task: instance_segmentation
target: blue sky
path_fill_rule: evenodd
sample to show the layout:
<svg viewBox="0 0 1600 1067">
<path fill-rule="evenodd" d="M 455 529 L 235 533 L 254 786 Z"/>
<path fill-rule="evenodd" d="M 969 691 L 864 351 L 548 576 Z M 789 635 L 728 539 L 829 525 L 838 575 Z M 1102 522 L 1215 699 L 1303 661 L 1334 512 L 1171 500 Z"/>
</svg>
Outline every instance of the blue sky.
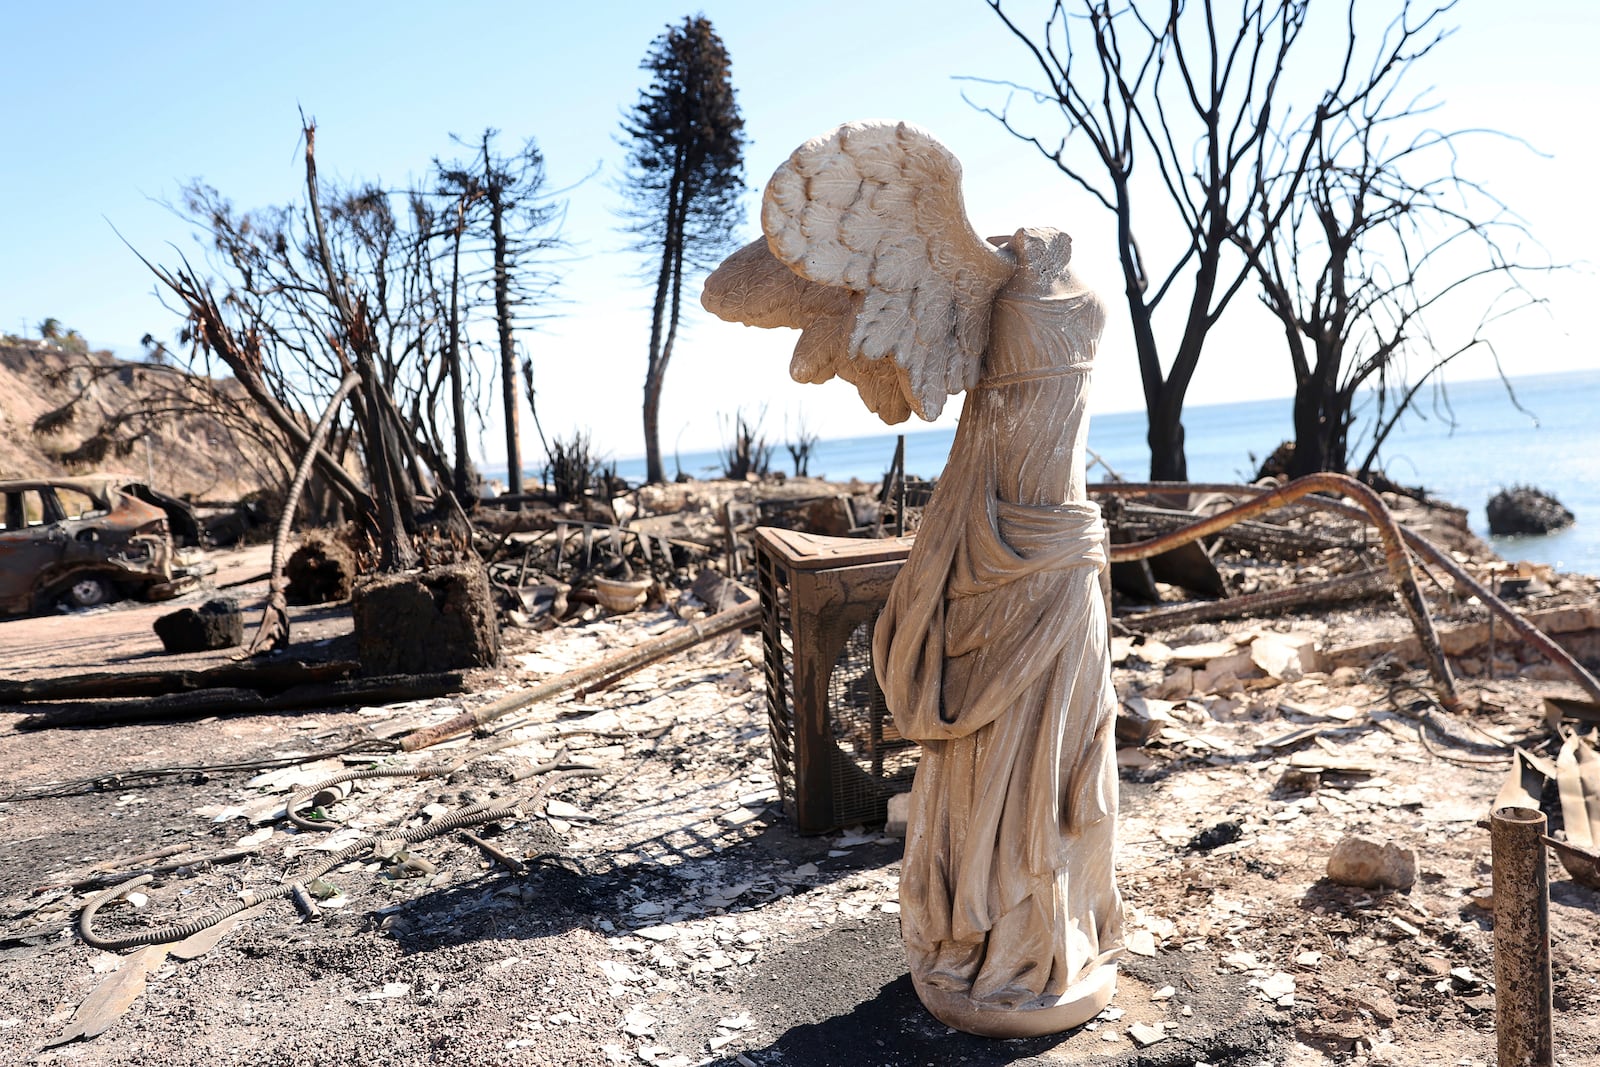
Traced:
<svg viewBox="0 0 1600 1067">
<path fill-rule="evenodd" d="M 157 303 L 149 276 L 110 228 L 157 261 L 196 247 L 188 227 L 164 206 L 190 178 L 204 178 L 243 208 L 288 202 L 301 195 L 298 107 L 319 122 L 318 162 L 326 174 L 399 186 L 424 176 L 433 157 L 453 155 L 450 137 L 499 128 L 506 146 L 533 135 L 546 155 L 552 187 L 571 185 L 566 234 L 576 245 L 555 317 L 524 341 L 538 365 L 545 426 L 560 434 L 587 427 L 601 448 L 619 457 L 640 454 L 639 409 L 651 294 L 617 227 L 618 120 L 646 80 L 638 64 L 664 25 L 703 10 L 727 43 L 749 136 L 750 236 L 755 236 L 757 193 L 775 166 L 800 142 L 851 118 L 915 120 L 948 143 L 965 164 L 968 207 L 981 234 L 1052 224 L 1073 232 L 1080 268 L 1117 309 L 1120 281 L 1108 241 L 1110 219 L 1044 161 L 962 100 L 962 91 L 996 101 L 995 91 L 956 78 L 1030 79 L 1023 54 L 981 0 L 674 4 L 629 0 L 564 3 L 21 4 L 0 7 L 9 53 L 0 73 L 0 145 L 0 329 L 15 332 L 54 315 L 97 344 L 132 352 L 145 331 L 170 338 L 178 320 Z M 1599 97 L 1600 6 L 1580 0 L 1462 0 L 1450 17 L 1461 30 L 1416 72 L 1415 89 L 1434 85 L 1440 126 L 1489 125 L 1524 136 L 1549 158 L 1487 142 L 1464 152 L 1462 167 L 1516 207 L 1556 261 L 1586 261 L 1600 238 L 1592 175 L 1600 171 L 1592 130 Z M 693 306 L 668 378 L 662 419 L 664 448 L 716 447 L 719 417 L 766 408 L 769 433 L 799 419 L 827 437 L 869 433 L 880 427 L 844 385 L 796 386 L 785 374 L 792 337 L 719 323 Z M 1513 374 L 1594 366 L 1600 331 L 1595 275 L 1586 268 L 1540 284 L 1552 305 L 1501 338 L 1500 351 Z M 1293 385 L 1272 323 L 1242 299 L 1199 368 L 1191 403 L 1286 395 Z M 1113 321 L 1103 345 L 1095 384 L 1100 411 L 1141 406 L 1127 329 Z M 1314 38 L 1300 61 L 1313 67 L 1329 58 Z M 487 459 L 501 460 L 493 425 L 481 435 Z M 1358 10 L 1378 20 L 1396 5 L 1368 1 Z M 1493 372 L 1482 360 L 1461 365 L 1459 379 Z"/>
</svg>

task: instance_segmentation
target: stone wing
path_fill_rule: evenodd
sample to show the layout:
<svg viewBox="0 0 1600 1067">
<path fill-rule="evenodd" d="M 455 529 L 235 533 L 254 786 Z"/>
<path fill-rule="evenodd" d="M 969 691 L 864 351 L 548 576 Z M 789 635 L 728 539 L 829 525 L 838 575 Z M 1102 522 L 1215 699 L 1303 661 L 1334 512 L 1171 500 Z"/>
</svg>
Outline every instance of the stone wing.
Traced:
<svg viewBox="0 0 1600 1067">
<path fill-rule="evenodd" d="M 863 304 L 863 295 L 846 289 L 809 282 L 772 256 L 763 237 L 734 253 L 708 278 L 702 298 L 703 306 L 721 318 L 761 328 L 789 327 L 803 330 L 791 360 L 790 374 L 799 383 L 823 384 L 837 375 L 856 386 L 868 408 L 889 424 L 905 421 L 911 412 L 895 366 L 884 361 L 852 360 L 848 354 L 850 332 Z"/>
<path fill-rule="evenodd" d="M 960 189 L 960 166 L 950 151 L 923 130 L 905 123 L 860 122 L 847 124 L 800 147 L 775 173 L 764 194 L 762 220 L 766 239 L 738 251 L 709 279 L 703 303 L 719 317 L 761 326 L 794 326 L 805 330 L 790 369 L 797 381 L 820 382 L 837 375 L 856 385 L 868 407 L 890 424 L 914 414 L 929 421 L 938 416 L 947 398 L 978 383 L 994 296 L 1015 270 L 1015 259 L 981 240 L 968 222 Z"/>
</svg>

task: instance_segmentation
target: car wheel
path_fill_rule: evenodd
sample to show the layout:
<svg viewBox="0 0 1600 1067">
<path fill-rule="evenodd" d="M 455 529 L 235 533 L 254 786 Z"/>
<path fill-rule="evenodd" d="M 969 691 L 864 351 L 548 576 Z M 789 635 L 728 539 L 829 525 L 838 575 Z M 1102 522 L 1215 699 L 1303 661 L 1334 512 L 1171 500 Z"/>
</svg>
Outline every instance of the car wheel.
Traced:
<svg viewBox="0 0 1600 1067">
<path fill-rule="evenodd" d="M 76 579 L 67 585 L 61 597 L 61 602 L 70 608 L 88 608 L 111 602 L 116 596 L 115 588 L 108 579 L 95 575 L 87 575 Z"/>
</svg>

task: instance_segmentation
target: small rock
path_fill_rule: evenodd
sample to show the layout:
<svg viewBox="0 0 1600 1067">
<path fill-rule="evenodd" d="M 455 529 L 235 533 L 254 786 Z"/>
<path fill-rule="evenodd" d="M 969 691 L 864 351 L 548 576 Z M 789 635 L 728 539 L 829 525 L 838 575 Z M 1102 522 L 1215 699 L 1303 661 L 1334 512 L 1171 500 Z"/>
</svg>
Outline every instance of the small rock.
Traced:
<svg viewBox="0 0 1600 1067">
<path fill-rule="evenodd" d="M 902 838 L 906 835 L 910 803 L 910 793 L 898 793 L 889 797 L 887 804 L 887 817 L 884 829 L 885 834 Z"/>
<path fill-rule="evenodd" d="M 1154 934 L 1148 930 L 1134 930 L 1125 937 L 1125 949 L 1133 954 L 1151 957 L 1156 955 L 1156 944 Z"/>
<path fill-rule="evenodd" d="M 1388 843 L 1381 844 L 1349 834 L 1338 842 L 1328 859 L 1327 876 L 1336 884 L 1372 889 L 1389 888 L 1408 891 L 1417 879 L 1417 851 Z"/>
</svg>

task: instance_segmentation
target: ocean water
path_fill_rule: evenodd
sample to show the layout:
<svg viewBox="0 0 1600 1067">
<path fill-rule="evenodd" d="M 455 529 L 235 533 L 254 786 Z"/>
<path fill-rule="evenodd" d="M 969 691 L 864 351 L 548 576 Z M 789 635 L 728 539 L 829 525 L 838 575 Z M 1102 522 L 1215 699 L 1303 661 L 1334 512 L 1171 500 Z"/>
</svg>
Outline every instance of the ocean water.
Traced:
<svg viewBox="0 0 1600 1067">
<path fill-rule="evenodd" d="M 1547 563 L 1562 571 L 1600 573 L 1600 370 L 1511 378 L 1520 412 L 1499 380 L 1456 383 L 1448 387 L 1448 419 L 1443 402 L 1427 392 L 1384 447 L 1382 465 L 1395 482 L 1426 487 L 1433 495 L 1467 509 L 1474 532 L 1488 538 L 1485 504 L 1501 488 L 1524 483 L 1551 493 L 1578 517 L 1573 527 L 1545 537 L 1491 538 L 1498 552 L 1507 559 Z M 1293 433 L 1289 399 L 1187 407 L 1184 418 L 1189 474 L 1193 481 L 1247 481 L 1263 457 Z M 818 442 L 809 466 L 810 474 L 836 480 L 881 478 L 892 460 L 897 434 L 890 433 Z M 1143 411 L 1097 415 L 1090 422 L 1089 447 L 1125 480 L 1144 480 L 1149 462 Z M 935 479 L 946 462 L 955 430 L 941 429 L 906 433 L 907 474 Z M 716 452 L 682 454 L 682 470 L 695 477 L 715 477 L 722 468 Z M 618 461 L 618 474 L 636 482 L 644 477 L 643 459 Z M 773 469 L 789 469 L 789 456 L 779 442 L 772 456 Z M 1090 482 L 1106 478 L 1104 470 L 1090 469 Z"/>
</svg>

